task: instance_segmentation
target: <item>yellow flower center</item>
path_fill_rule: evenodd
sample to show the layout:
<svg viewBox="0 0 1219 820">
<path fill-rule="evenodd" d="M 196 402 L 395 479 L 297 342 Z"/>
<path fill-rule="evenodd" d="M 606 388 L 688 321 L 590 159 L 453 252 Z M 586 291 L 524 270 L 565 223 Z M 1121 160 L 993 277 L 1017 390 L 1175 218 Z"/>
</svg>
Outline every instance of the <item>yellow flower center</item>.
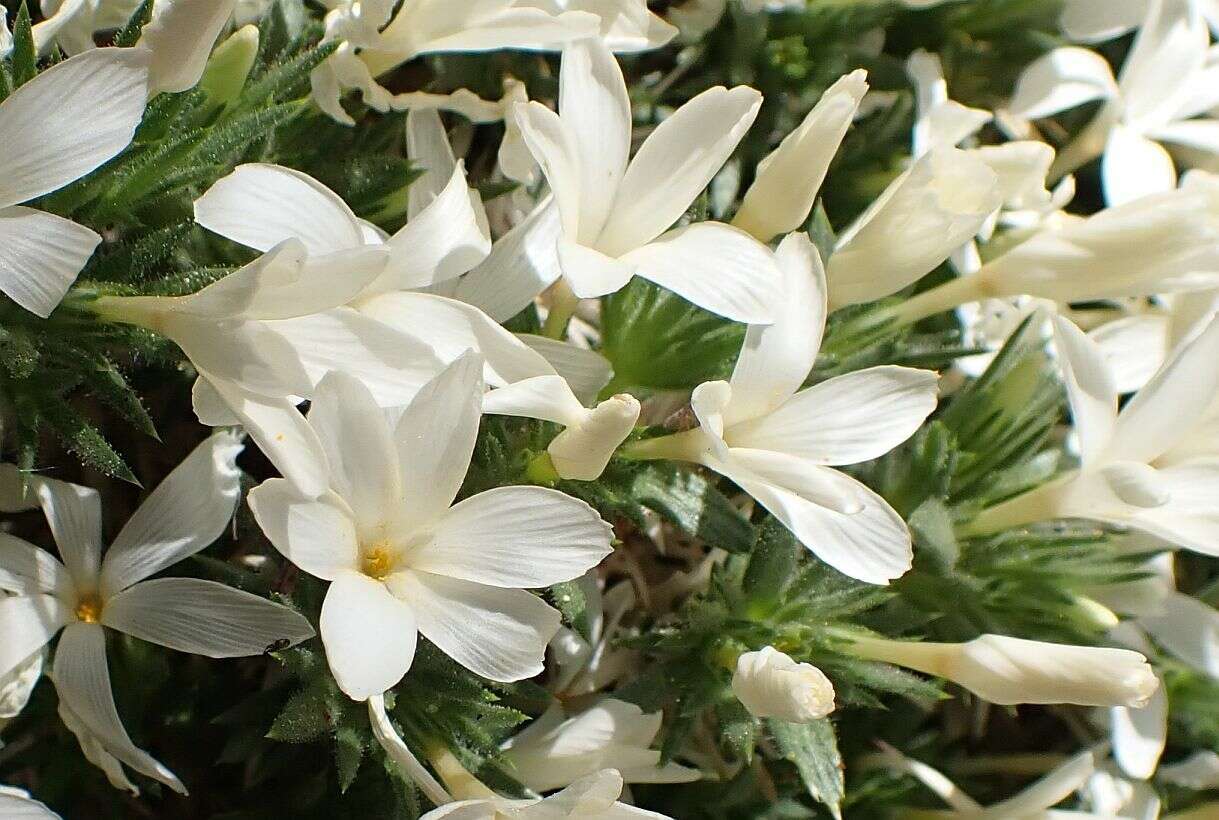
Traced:
<svg viewBox="0 0 1219 820">
<path fill-rule="evenodd" d="M 361 559 L 361 566 L 363 573 L 377 580 L 383 580 L 393 572 L 397 557 L 396 552 L 389 543 L 383 541 L 375 544 L 363 551 Z"/>
<path fill-rule="evenodd" d="M 84 623 L 95 624 L 100 622 L 103 606 L 101 600 L 95 595 L 88 595 L 80 599 L 75 610 L 75 614 L 78 620 Z"/>
</svg>

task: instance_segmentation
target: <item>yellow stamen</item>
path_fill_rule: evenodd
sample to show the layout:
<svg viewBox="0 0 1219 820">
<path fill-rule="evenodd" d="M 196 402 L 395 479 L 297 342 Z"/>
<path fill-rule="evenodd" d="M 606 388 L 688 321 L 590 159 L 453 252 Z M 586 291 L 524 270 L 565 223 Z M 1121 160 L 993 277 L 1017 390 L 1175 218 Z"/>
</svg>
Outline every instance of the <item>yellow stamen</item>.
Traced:
<svg viewBox="0 0 1219 820">
<path fill-rule="evenodd" d="M 84 623 L 95 624 L 100 622 L 103 606 L 101 600 L 95 595 L 89 595 L 80 599 L 75 610 L 75 614 L 78 620 Z"/>
<path fill-rule="evenodd" d="M 392 573 L 396 560 L 396 554 L 387 542 L 379 542 L 363 553 L 361 561 L 363 573 L 377 580 L 383 580 Z"/>
</svg>

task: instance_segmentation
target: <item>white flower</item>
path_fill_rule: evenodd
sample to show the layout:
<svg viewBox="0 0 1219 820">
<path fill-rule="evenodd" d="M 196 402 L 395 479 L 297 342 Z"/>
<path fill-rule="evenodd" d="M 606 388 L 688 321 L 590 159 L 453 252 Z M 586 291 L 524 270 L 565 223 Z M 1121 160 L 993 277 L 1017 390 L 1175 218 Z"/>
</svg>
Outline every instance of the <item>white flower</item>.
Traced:
<svg viewBox="0 0 1219 820">
<path fill-rule="evenodd" d="M 249 500 L 256 518 L 274 545 L 304 571 L 332 582 L 322 608 L 321 635 L 333 674 L 343 691 L 361 702 L 394 686 L 410 668 L 419 632 L 475 674 L 502 682 L 523 679 L 541 672 L 544 648 L 559 626 L 559 613 L 527 590 L 572 580 L 610 553 L 609 528 L 586 503 L 541 487 L 502 487 L 473 496 L 449 508 L 465 476 L 477 435 L 481 404 L 481 362 L 468 353 L 427 384 L 393 424 L 360 381 L 335 371 L 316 390 L 308 418 L 309 450 L 296 460 L 311 460 L 329 487 L 317 495 L 304 495 L 289 481 L 273 478 L 251 492 Z"/>
<path fill-rule="evenodd" d="M 43 804 L 33 799 L 24 791 L 9 787 L 0 786 L 0 815 L 7 820 L 60 820 L 59 816 L 53 812 Z"/>
<path fill-rule="evenodd" d="M 1143 655 L 1127 649 L 1059 644 L 986 634 L 965 643 L 912 642 L 853 636 L 846 650 L 858 656 L 903 666 L 950 680 L 993 704 L 1008 705 L 1027 703 L 1072 704 L 1098 706 L 1144 706 L 1160 686 L 1158 681 Z"/>
<path fill-rule="evenodd" d="M 1047 145 L 1031 142 L 1016 142 L 963 151 L 950 145 L 934 145 L 912 163 L 838 239 L 837 247 L 827 263 L 831 308 L 881 299 L 915 282 L 975 237 L 1006 202 L 1014 204 L 1044 188 L 1044 175 L 1052 152 Z"/>
<path fill-rule="evenodd" d="M 946 816 L 968 818 L 1046 820 L 1053 818 L 1096 818 L 1092 814 L 1052 809 L 1086 784 L 1096 769 L 1095 755 L 1089 751 L 1070 758 L 1062 764 L 1012 797 L 984 808 L 939 771 L 924 763 L 906 757 L 892 747 L 885 747 L 882 756 L 885 763 L 894 770 L 915 777 L 945 802 L 951 809 Z"/>
<path fill-rule="evenodd" d="M 667 437 L 636 442 L 627 449 L 628 456 L 696 461 L 731 479 L 762 504 L 819 558 L 849 576 L 872 583 L 885 583 L 905 573 L 913 561 L 910 535 L 902 518 L 879 496 L 859 482 L 829 467 L 863 462 L 881 456 L 913 435 L 936 406 L 937 376 L 932 372 L 894 366 L 875 367 L 830 379 L 801 391 L 821 344 L 826 314 L 825 278 L 817 252 L 804 234 L 791 234 L 778 249 L 784 293 L 774 325 L 750 327 L 730 382 L 705 383 L 695 390 L 692 403 L 701 428 Z"/>
<path fill-rule="evenodd" d="M 768 157 L 758 164 L 754 182 L 744 196 L 731 224 L 767 243 L 777 236 L 800 229 L 807 221 L 829 166 L 868 89 L 865 70 L 857 70 L 841 78 L 828 88 L 798 128 L 792 131 Z"/>
<path fill-rule="evenodd" d="M 194 88 L 202 77 L 213 46 L 232 16 L 235 0 L 160 0 L 154 4 L 152 20 L 143 28 L 139 45 L 152 51 L 150 94 L 183 92 Z"/>
<path fill-rule="evenodd" d="M 253 248 L 267 250 L 282 242 L 298 240 L 313 254 L 335 257 L 363 248 L 383 248 L 389 257 L 385 270 L 372 281 L 345 294 L 345 303 L 361 314 L 414 339 L 446 364 L 469 350 L 477 350 L 485 361 L 484 376 L 491 387 L 514 386 L 511 391 L 493 391 L 485 411 L 546 419 L 568 427 L 549 447 L 556 470 L 563 479 L 593 480 L 599 476 L 616 448 L 632 430 L 640 409 L 633 396 L 616 396 L 589 410 L 579 398 L 593 396 L 609 378 L 609 365 L 600 355 L 540 337 L 516 338 L 480 309 L 480 302 L 495 310 L 507 302 L 516 306 L 523 292 L 526 302 L 536 295 L 517 243 L 536 223 L 525 224 L 520 235 L 506 237 L 491 258 L 485 218 L 476 194 L 468 189 L 463 168 L 453 156 L 436 111 L 412 112 L 408 121 L 408 145 L 429 170 L 409 187 L 408 224 L 393 237 L 386 237 L 374 226 L 357 218 L 337 194 L 305 174 L 278 166 L 261 164 L 241 165 L 195 202 L 196 220 L 210 230 Z M 381 405 L 404 403 L 403 383 L 393 384 L 389 396 L 369 383 Z M 485 260 L 487 264 L 461 278 Z"/>
<path fill-rule="evenodd" d="M 565 719 L 561 705 L 555 705 L 503 745 L 504 758 L 511 764 L 513 776 L 530 789 L 541 792 L 567 786 L 581 778 L 607 768 L 617 769 L 626 783 L 677 783 L 694 781 L 701 777 L 701 772 L 673 763 L 660 765 L 660 752 L 649 748 L 660 730 L 663 714 L 646 714 L 636 705 L 607 697 L 577 715 Z"/>
<path fill-rule="evenodd" d="M 416 93 L 393 95 L 374 79 L 419 55 L 440 52 L 479 52 L 503 49 L 558 51 L 567 43 L 583 37 L 598 37 L 613 51 L 634 52 L 660 47 L 677 35 L 677 30 L 648 10 L 646 0 L 482 0 L 476 3 L 453 3 L 448 0 L 406 0 L 394 13 L 394 0 L 344 0 L 326 16 L 326 41 L 341 41 L 338 50 L 313 75 L 314 96 L 321 108 L 343 123 L 354 124 L 338 102 L 343 89 L 359 88 L 366 103 L 379 110 L 411 108 L 436 102 Z M 470 92 L 465 99 L 457 102 L 469 112 Z"/>
<path fill-rule="evenodd" d="M 623 776 L 614 769 L 607 769 L 581 779 L 555 794 L 540 800 L 515 800 L 497 797 L 460 801 L 446 804 L 423 815 L 422 820 L 548 820 L 628 820 L 632 818 L 644 818 L 652 820 L 667 820 L 666 816 L 617 802 L 623 787 Z"/>
<path fill-rule="evenodd" d="M 1210 156 L 1219 153 L 1219 126 L 1213 118 L 1199 116 L 1219 104 L 1218 66 L 1209 50 L 1209 32 L 1194 0 L 1153 0 L 1148 4 L 1147 17 L 1116 81 L 1107 62 L 1097 53 L 1078 47 L 1057 48 L 1030 64 L 1022 75 L 1010 105 L 1013 114 L 1037 120 L 1097 99 L 1104 103 L 1094 119 L 1059 156 L 1052 176 L 1061 175 L 1103 153 L 1102 176 L 1107 203 L 1117 206 L 1148 194 L 1172 190 L 1177 181 L 1175 164 L 1161 142 Z"/>
<path fill-rule="evenodd" d="M 1060 19 L 1061 28 L 1071 39 L 1087 42 L 1099 42 L 1112 39 L 1139 27 L 1146 19 L 1153 0 L 1067 0 Z M 1219 31 L 1219 4 L 1212 0 L 1190 0 L 1214 30 Z"/>
<path fill-rule="evenodd" d="M 1081 467 L 1032 491 L 988 509 L 963 529 L 966 534 L 980 534 L 1053 518 L 1085 518 L 1133 528 L 1204 554 L 1219 554 L 1219 527 L 1212 498 L 1219 487 L 1219 468 L 1212 457 L 1219 445 L 1219 432 L 1213 419 L 1219 376 L 1212 364 L 1219 355 L 1219 320 L 1214 320 L 1178 349 L 1156 376 L 1118 413 L 1118 393 L 1097 345 L 1067 320 L 1055 316 L 1055 334 L 1080 450 Z"/>
<path fill-rule="evenodd" d="M 547 178 L 560 212 L 562 231 L 557 248 L 564 283 L 577 298 L 594 298 L 618 291 L 638 274 L 708 310 L 738 321 L 769 322 L 779 297 L 774 262 L 767 249 L 743 231 L 711 221 L 670 230 L 725 162 L 756 117 L 762 95 L 747 87 L 709 89 L 681 107 L 652 132 L 631 161 L 631 108 L 623 75 L 611 52 L 597 40 L 581 40 L 564 48 L 558 115 L 537 102 L 515 106 L 514 113 L 521 132 Z"/>
<path fill-rule="evenodd" d="M 0 587 L 18 594 L 0 600 L 0 674 L 8 673 L 62 631 L 55 653 L 53 679 L 62 703 L 105 754 L 183 793 L 185 788 L 171 772 L 133 744 L 119 720 L 114 703 L 105 654 L 105 627 L 176 650 L 216 658 L 256 655 L 285 640 L 293 645 L 314 635 L 304 617 L 283 606 L 215 582 L 188 578 L 146 579 L 207 547 L 224 532 L 240 495 L 240 472 L 234 463 L 243 446 L 232 434 L 216 433 L 201 444 L 157 487 L 122 528 L 103 558 L 101 508 L 98 493 L 87 488 L 33 476 L 29 479 L 40 501 L 63 560 L 11 536 L 0 537 Z"/>
<path fill-rule="evenodd" d="M 807 723 L 826 717 L 834 708 L 835 693 L 831 682 L 819 668 L 807 663 L 798 663 L 786 654 L 766 645 L 762 650 L 743 653 L 738 659 L 732 680 L 732 691 L 750 713 L 758 717 L 768 717 L 796 723 Z"/>
<path fill-rule="evenodd" d="M 97 233 L 60 216 L 18 205 L 58 189 L 82 177 L 120 153 L 129 144 L 142 117 L 147 97 L 149 53 L 142 49 L 105 48 L 79 55 L 46 70 L 0 102 L 0 213 L 0 291 L 27 310 L 45 318 L 58 305 L 102 239 Z"/>
</svg>

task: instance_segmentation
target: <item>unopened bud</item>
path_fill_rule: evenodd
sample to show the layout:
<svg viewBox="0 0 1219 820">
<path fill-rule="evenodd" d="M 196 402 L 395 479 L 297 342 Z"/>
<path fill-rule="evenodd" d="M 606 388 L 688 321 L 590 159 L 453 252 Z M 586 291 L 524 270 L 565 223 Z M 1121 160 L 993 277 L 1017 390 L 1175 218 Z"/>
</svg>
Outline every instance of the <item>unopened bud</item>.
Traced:
<svg viewBox="0 0 1219 820">
<path fill-rule="evenodd" d="M 833 711 L 835 694 L 832 683 L 819 668 L 807 663 L 798 663 L 786 654 L 768 646 L 760 650 L 742 654 L 738 659 L 732 681 L 733 692 L 750 713 L 758 717 L 771 717 L 795 723 L 808 723 L 824 717 Z"/>
</svg>

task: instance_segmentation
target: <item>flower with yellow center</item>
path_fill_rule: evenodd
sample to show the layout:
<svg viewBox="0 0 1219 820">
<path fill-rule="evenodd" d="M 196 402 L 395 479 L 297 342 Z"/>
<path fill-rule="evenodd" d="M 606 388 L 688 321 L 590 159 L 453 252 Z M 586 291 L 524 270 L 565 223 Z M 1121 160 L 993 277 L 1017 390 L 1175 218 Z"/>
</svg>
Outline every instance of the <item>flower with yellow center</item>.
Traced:
<svg viewBox="0 0 1219 820">
<path fill-rule="evenodd" d="M 559 613 L 529 591 L 579 577 L 609 554 L 610 528 L 588 504 L 543 487 L 500 487 L 453 504 L 472 456 L 481 414 L 483 361 L 466 353 L 425 386 L 405 409 L 384 411 L 361 381 L 332 371 L 318 386 L 307 420 L 307 432 L 285 464 L 271 456 L 285 474 L 303 464 L 329 481 L 325 492 L 312 496 L 287 479 L 270 479 L 250 493 L 249 500 L 257 520 L 276 548 L 302 569 L 331 583 L 321 611 L 320 629 L 331 670 L 340 687 L 355 700 L 364 701 L 384 693 L 408 672 L 420 633 L 461 664 L 483 677 L 508 682 L 540 673 L 546 644 L 559 627 Z"/>
<path fill-rule="evenodd" d="M 240 472 L 234 463 L 242 448 L 241 440 L 229 433 L 216 433 L 196 448 L 152 493 L 128 521 L 103 557 L 101 503 L 95 490 L 37 476 L 26 476 L 29 492 L 43 508 L 63 560 L 12 536 L 0 534 L 0 679 L 19 667 L 62 631 L 55 653 L 53 677 L 60 699 L 60 710 L 90 759 L 103 768 L 117 786 L 136 792 L 136 788 L 123 774 L 120 762 L 181 792 L 186 790 L 175 775 L 132 742 L 118 718 L 108 672 L 105 630 L 114 630 L 177 650 L 216 658 L 261 655 L 271 645 L 294 644 L 314 635 L 308 621 L 291 609 L 215 582 L 190 578 L 146 579 L 209 546 L 226 530 L 240 494 Z"/>
</svg>

